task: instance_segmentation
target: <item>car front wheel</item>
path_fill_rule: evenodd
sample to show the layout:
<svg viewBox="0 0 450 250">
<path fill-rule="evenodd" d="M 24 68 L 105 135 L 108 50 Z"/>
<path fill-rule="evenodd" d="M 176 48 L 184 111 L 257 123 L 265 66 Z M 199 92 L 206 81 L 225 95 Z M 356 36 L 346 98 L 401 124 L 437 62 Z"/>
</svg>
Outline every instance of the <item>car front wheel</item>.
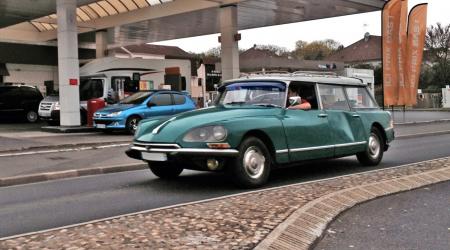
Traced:
<svg viewBox="0 0 450 250">
<path fill-rule="evenodd" d="M 179 176 L 183 170 L 184 169 L 173 164 L 165 162 L 149 162 L 148 165 L 153 174 L 160 178 L 165 179 L 171 179 L 175 178 Z"/>
<path fill-rule="evenodd" d="M 368 145 L 365 151 L 357 154 L 357 158 L 359 162 L 363 165 L 368 166 L 374 166 L 379 164 L 382 159 L 384 151 L 383 149 L 384 145 L 384 141 L 379 130 L 377 128 L 373 127 L 370 134 L 369 139 Z"/>
<path fill-rule="evenodd" d="M 31 123 L 35 123 L 38 119 L 38 115 L 36 111 L 31 110 L 27 112 L 26 117 L 27 121 Z"/>
<path fill-rule="evenodd" d="M 138 126 L 139 122 L 141 119 L 140 117 L 136 116 L 132 116 L 127 119 L 126 126 L 127 131 L 131 134 L 133 134 L 135 133 Z"/>
<path fill-rule="evenodd" d="M 270 174 L 271 164 L 271 156 L 268 149 L 262 141 L 255 137 L 247 137 L 241 144 L 239 148 L 239 156 L 228 166 L 231 176 L 236 184 L 241 187 L 250 188 L 258 187 L 266 183 Z"/>
</svg>

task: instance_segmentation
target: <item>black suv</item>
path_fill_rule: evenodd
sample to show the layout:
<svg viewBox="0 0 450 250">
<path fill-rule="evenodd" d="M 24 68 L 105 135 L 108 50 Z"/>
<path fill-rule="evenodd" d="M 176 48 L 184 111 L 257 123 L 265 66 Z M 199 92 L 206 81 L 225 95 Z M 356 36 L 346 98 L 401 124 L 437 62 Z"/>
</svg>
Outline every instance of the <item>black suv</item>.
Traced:
<svg viewBox="0 0 450 250">
<path fill-rule="evenodd" d="M 36 122 L 38 119 L 38 113 L 39 104 L 43 97 L 39 90 L 36 87 L 24 85 L 2 85 L 0 88 L 0 116 L 2 116 L 10 118 L 19 116 L 26 119 L 29 122 Z"/>
</svg>

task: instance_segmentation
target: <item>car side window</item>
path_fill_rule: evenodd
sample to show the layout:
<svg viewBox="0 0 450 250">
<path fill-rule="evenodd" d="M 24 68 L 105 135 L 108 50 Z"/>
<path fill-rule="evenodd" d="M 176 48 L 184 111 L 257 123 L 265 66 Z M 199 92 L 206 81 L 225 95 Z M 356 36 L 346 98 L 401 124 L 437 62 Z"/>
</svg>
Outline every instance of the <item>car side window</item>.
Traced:
<svg viewBox="0 0 450 250">
<path fill-rule="evenodd" d="M 155 104 L 157 106 L 165 106 L 172 105 L 171 95 L 169 94 L 156 94 L 151 98 L 150 102 Z"/>
<path fill-rule="evenodd" d="M 174 101 L 174 105 L 181 105 L 186 103 L 186 99 L 185 96 L 178 94 L 173 94 Z"/>
<path fill-rule="evenodd" d="M 350 110 L 350 107 L 347 100 L 346 96 L 344 92 L 344 88 L 341 86 L 333 85 L 319 84 L 320 98 L 321 96 L 322 105 L 324 109 L 333 110 L 343 110 L 347 111 Z"/>
<path fill-rule="evenodd" d="M 346 87 L 347 96 L 348 96 L 351 107 L 356 109 L 361 108 L 378 108 L 377 104 L 375 102 L 365 87 Z"/>
</svg>

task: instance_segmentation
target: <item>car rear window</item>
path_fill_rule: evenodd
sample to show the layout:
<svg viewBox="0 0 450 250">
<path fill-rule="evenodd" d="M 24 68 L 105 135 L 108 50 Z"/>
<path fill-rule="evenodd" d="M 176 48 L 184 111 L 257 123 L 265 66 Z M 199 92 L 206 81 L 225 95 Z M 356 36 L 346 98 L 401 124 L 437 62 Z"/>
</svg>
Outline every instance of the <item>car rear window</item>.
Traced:
<svg viewBox="0 0 450 250">
<path fill-rule="evenodd" d="M 175 105 L 181 105 L 185 103 L 186 103 L 186 99 L 185 96 L 177 94 L 173 94 L 174 102 Z"/>
<path fill-rule="evenodd" d="M 378 105 L 377 105 L 368 91 L 367 88 L 363 87 L 346 87 L 347 97 L 348 95 L 349 101 L 349 102 L 352 108 L 360 109 L 369 108 L 378 108 Z"/>
</svg>

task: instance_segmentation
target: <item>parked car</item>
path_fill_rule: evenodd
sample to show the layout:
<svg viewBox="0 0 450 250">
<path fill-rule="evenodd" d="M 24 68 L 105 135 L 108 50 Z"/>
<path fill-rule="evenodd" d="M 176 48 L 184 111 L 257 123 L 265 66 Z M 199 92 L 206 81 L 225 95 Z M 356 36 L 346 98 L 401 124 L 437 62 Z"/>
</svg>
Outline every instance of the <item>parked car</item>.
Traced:
<svg viewBox="0 0 450 250">
<path fill-rule="evenodd" d="M 295 74 L 286 76 L 258 77 L 239 79 L 225 82 L 219 89 L 219 95 L 214 106 L 169 117 L 151 119 L 141 122 L 135 135 L 133 144 L 126 153 L 130 157 L 148 162 L 150 170 L 157 176 L 164 178 L 175 178 L 185 169 L 217 171 L 228 171 L 238 185 L 245 187 L 257 187 L 263 185 L 268 179 L 271 169 L 307 160 L 339 157 L 355 155 L 362 165 L 373 166 L 379 164 L 390 143 L 394 138 L 393 120 L 389 112 L 380 109 L 365 85 L 359 79 L 325 75 Z M 296 88 L 311 105 L 311 110 L 290 109 L 287 93 L 290 88 Z"/>
<path fill-rule="evenodd" d="M 18 117 L 25 118 L 28 122 L 35 123 L 38 119 L 38 113 L 39 104 L 43 97 L 39 90 L 35 86 L 21 85 L 5 85 L 0 87 L 0 115 L 7 117 Z"/>
<path fill-rule="evenodd" d="M 125 129 L 133 134 L 135 132 L 139 122 L 143 119 L 154 117 L 168 116 L 195 109 L 195 104 L 186 94 L 177 91 L 157 90 L 150 91 L 140 91 L 124 99 L 117 104 L 108 106 L 94 113 L 94 127 L 107 131 L 119 129 Z"/>
</svg>

